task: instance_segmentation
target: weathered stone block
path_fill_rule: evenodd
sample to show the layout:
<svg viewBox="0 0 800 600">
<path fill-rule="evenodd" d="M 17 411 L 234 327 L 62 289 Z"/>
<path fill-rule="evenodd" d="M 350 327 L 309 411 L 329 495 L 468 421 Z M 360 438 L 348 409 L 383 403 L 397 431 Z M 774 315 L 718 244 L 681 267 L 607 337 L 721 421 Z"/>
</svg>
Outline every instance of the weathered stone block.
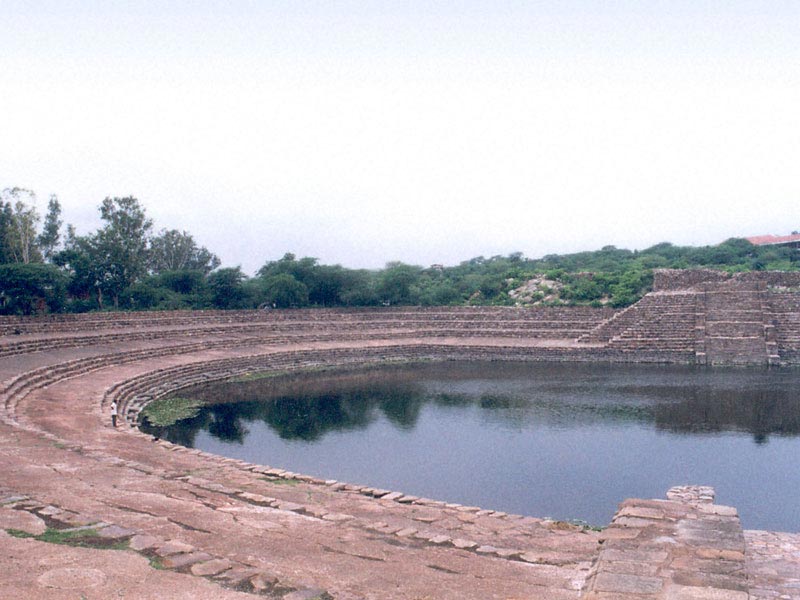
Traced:
<svg viewBox="0 0 800 600">
<path fill-rule="evenodd" d="M 162 563 L 164 567 L 171 569 L 180 569 L 200 562 L 204 562 L 212 559 L 212 556 L 204 552 L 192 552 L 190 553 L 183 553 L 170 555 L 163 559 Z"/>
<path fill-rule="evenodd" d="M 333 598 L 326 591 L 319 589 L 305 589 L 294 591 L 284 596 L 283 595 L 283 600 L 330 600 Z"/>
<path fill-rule="evenodd" d="M 658 577 L 652 577 L 614 573 L 602 572 L 597 574 L 594 583 L 594 590 L 604 592 L 612 592 L 630 594 L 654 594 L 660 592 L 663 586 L 663 580 Z"/>
<path fill-rule="evenodd" d="M 728 506 L 711 504 L 702 504 L 697 506 L 698 512 L 709 514 L 734 517 L 738 516 L 737 508 Z"/>
<path fill-rule="evenodd" d="M 190 553 L 195 550 L 194 546 L 177 540 L 170 540 L 161 545 L 156 548 L 156 554 L 162 557 L 166 557 L 174 554 L 183 553 Z"/>
<path fill-rule="evenodd" d="M 644 519 L 652 519 L 661 520 L 666 518 L 664 511 L 659 509 L 634 505 L 632 506 L 626 506 L 617 512 L 617 517 L 636 517 Z"/>
<path fill-rule="evenodd" d="M 674 585 L 670 585 L 665 594 L 665 600 L 748 600 L 749 596 L 747 592 L 722 589 L 717 589 L 705 587 L 697 587 Z"/>
<path fill-rule="evenodd" d="M 407 537 L 411 536 L 417 532 L 417 529 L 413 528 L 404 528 L 397 532 L 396 533 L 395 535 L 399 537 Z"/>
<path fill-rule="evenodd" d="M 451 537 L 444 535 L 438 535 L 427 539 L 430 543 L 438 545 L 442 545 L 447 544 L 451 542 Z"/>
<path fill-rule="evenodd" d="M 99 529 L 97 535 L 102 538 L 109 539 L 119 540 L 131 537 L 135 535 L 136 531 L 115 525 L 110 525 L 110 526 Z"/>
<path fill-rule="evenodd" d="M 129 547 L 134 550 L 139 552 L 153 548 L 162 543 L 162 540 L 156 537 L 149 535 L 142 534 L 133 536 L 129 542 Z"/>
<path fill-rule="evenodd" d="M 194 564 L 191 568 L 191 573 L 197 576 L 213 576 L 231 568 L 232 564 L 230 560 L 222 558 L 220 558 Z"/>
</svg>

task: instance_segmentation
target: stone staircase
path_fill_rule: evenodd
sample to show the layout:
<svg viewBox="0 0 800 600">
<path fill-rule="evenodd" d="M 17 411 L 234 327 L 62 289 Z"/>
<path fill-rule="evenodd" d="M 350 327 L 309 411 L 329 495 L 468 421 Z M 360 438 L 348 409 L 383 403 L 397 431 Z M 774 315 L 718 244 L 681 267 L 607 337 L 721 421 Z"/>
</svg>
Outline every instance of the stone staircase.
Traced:
<svg viewBox="0 0 800 600">
<path fill-rule="evenodd" d="M 739 282 L 725 282 L 723 283 L 705 284 L 698 294 L 699 314 L 703 320 L 698 325 L 699 346 L 703 349 L 697 353 L 698 363 L 716 365 L 763 365 L 778 364 L 780 357 L 778 356 L 765 288 L 756 284 L 743 284 Z"/>
<path fill-rule="evenodd" d="M 650 500 L 630 499 L 622 503 L 611 524 L 603 534 L 604 543 L 582 594 L 582 600 L 658 600 L 663 599 L 686 600 L 746 600 L 750 599 L 745 561 L 745 539 L 735 508 L 713 504 L 714 492 L 712 488 L 696 486 L 673 487 L 667 494 L 667 500 Z"/>
<path fill-rule="evenodd" d="M 800 292 L 785 289 L 781 290 L 773 290 L 768 296 L 769 315 L 771 319 L 768 331 L 768 344 L 772 341 L 777 345 L 777 349 L 781 362 L 795 364 L 800 360 Z"/>
<path fill-rule="evenodd" d="M 653 354 L 661 357 L 664 362 L 692 362 L 704 365 L 731 365 L 770 366 L 784 364 L 796 364 L 800 353 L 800 294 L 791 291 L 777 292 L 769 289 L 765 282 L 732 279 L 721 281 L 705 282 L 688 289 L 650 292 L 635 304 L 616 314 L 577 339 L 579 344 L 605 345 L 607 349 L 631 356 Z"/>
<path fill-rule="evenodd" d="M 655 292 L 646 295 L 640 301 L 615 315 L 586 334 L 578 338 L 578 343 L 591 344 L 604 343 L 608 349 L 632 355 L 647 353 L 657 353 L 664 357 L 664 362 L 693 362 L 696 349 L 697 294 L 691 291 Z"/>
</svg>

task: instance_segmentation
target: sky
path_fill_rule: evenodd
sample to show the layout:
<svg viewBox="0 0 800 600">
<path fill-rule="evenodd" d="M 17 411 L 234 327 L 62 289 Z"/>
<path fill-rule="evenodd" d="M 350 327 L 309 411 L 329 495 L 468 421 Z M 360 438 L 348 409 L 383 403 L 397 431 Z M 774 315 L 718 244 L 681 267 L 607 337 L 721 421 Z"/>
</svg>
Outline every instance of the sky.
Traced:
<svg viewBox="0 0 800 600">
<path fill-rule="evenodd" d="M 0 188 L 18 186 L 35 190 L 43 214 L 50 193 L 59 196 L 65 221 L 86 234 L 100 226 L 98 207 L 105 197 L 135 195 L 159 228 L 186 230 L 230 266 L 240 265 L 247 274 L 288 252 L 350 267 L 378 268 L 393 260 L 428 266 L 516 252 L 532 257 L 612 246 L 639 250 L 664 241 L 685 245 L 715 244 L 728 238 L 800 230 L 800 3 L 794 1 L 579 1 L 303 1 L 0 1 Z"/>
</svg>

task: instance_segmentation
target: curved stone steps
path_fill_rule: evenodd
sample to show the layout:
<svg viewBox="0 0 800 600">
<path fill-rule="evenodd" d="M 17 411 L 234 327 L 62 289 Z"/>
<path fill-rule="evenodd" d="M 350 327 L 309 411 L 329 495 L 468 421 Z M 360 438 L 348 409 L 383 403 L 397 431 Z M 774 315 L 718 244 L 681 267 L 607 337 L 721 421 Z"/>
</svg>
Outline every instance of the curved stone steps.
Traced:
<svg viewBox="0 0 800 600">
<path fill-rule="evenodd" d="M 21 366 L 19 375 L 6 378 L 1 393 L 0 467 L 21 488 L 39 489 L 45 503 L 62 494 L 75 514 L 90 514 L 161 540 L 176 539 L 194 549 L 180 554 L 190 563 L 202 552 L 216 560 L 230 560 L 300 587 L 321 587 L 342 600 L 363 598 L 379 589 L 384 598 L 440 597 L 449 599 L 498 597 L 577 598 L 597 548 L 597 534 L 566 525 L 432 500 L 356 484 L 322 480 L 277 469 L 214 456 L 151 439 L 126 427 L 125 433 L 111 429 L 105 409 L 111 398 L 118 398 L 128 419 L 149 399 L 210 378 L 224 378 L 266 369 L 293 369 L 334 364 L 359 364 L 376 360 L 512 359 L 517 360 L 679 360 L 680 354 L 663 351 L 610 350 L 601 347 L 541 346 L 510 338 L 492 339 L 466 329 L 463 336 L 394 336 L 353 339 L 311 335 L 280 340 L 259 335 L 216 338 L 151 339 L 146 342 L 119 338 L 95 355 L 72 358 L 68 349 L 1 359 Z M 760 580 L 761 590 L 791 590 L 790 576 L 765 577 Z M 759 564 L 782 555 L 773 546 Z M 784 571 L 798 564 L 786 559 Z"/>
<path fill-rule="evenodd" d="M 351 536 L 347 532 L 358 532 L 358 536 L 368 535 L 373 542 L 411 552 L 433 552 L 443 557 L 452 552 L 457 553 L 445 562 L 455 560 L 461 563 L 468 554 L 480 560 L 500 560 L 513 565 L 535 565 L 536 572 L 527 571 L 524 578 L 532 588 L 538 586 L 547 591 L 547 597 L 574 597 L 582 580 L 581 569 L 585 572 L 591 557 L 587 556 L 580 567 L 574 559 L 562 557 L 562 565 L 551 565 L 552 559 L 541 552 L 535 556 L 536 546 L 528 545 L 512 548 L 482 543 L 481 535 L 488 541 L 497 542 L 492 533 L 498 526 L 478 536 L 485 525 L 465 524 L 456 517 L 449 517 L 459 524 L 457 533 L 450 527 L 426 524 L 428 538 L 422 538 L 423 528 L 406 526 L 391 532 L 377 530 L 383 527 L 382 522 L 341 512 L 331 512 L 329 508 L 321 509 L 319 505 L 295 502 L 284 497 L 277 509 L 280 513 L 295 512 L 301 517 L 314 518 L 330 527 L 341 529 L 345 537 Z M 101 445 L 83 443 L 45 430 L 42 435 L 63 447 L 64 451 L 77 453 L 83 460 L 100 461 L 107 466 L 158 477 L 164 481 L 173 481 L 182 487 L 197 488 L 188 482 L 179 482 L 171 477 L 178 465 L 187 459 L 192 463 L 199 457 L 194 453 L 182 448 L 171 449 L 170 456 L 179 459 L 177 465 L 174 460 L 162 461 L 172 467 L 161 472 L 160 467 L 153 468 L 136 460 L 118 460 Z M 94 361 L 83 361 L 84 364 L 66 365 L 74 370 L 52 370 L 44 374 L 46 378 L 31 377 L 28 382 L 30 389 L 11 389 L 19 395 L 24 392 L 27 407 L 43 393 L 64 383 L 78 385 L 81 379 L 99 372 L 103 373 L 108 371 Z M 315 490 L 324 489 L 331 497 L 344 498 L 344 507 L 353 504 L 345 498 L 352 493 L 363 501 L 388 504 L 393 510 L 408 511 L 405 502 L 417 502 L 401 495 L 397 500 L 403 501 L 381 500 L 374 497 L 374 491 L 368 493 L 359 486 L 354 486 L 354 490 L 338 490 L 323 484 L 316 484 Z M 228 459 L 200 457 L 205 467 L 210 462 L 217 464 L 227 473 L 221 479 L 228 482 L 240 477 L 255 478 L 258 485 L 269 485 L 259 479 L 259 475 Z M 238 503 L 253 504 L 252 497 L 244 497 L 238 489 L 235 495 Z M 25 414 L 25 423 L 34 426 L 43 424 L 35 416 L 32 422 Z M 153 360 L 152 356 L 130 355 L 127 359 Z M 454 511 L 459 514 L 456 507 L 442 507 L 440 511 Z M 485 522 L 491 515 L 482 514 L 478 518 Z M 74 367 L 90 369 L 79 373 Z M 555 534 L 561 536 L 566 534 L 558 529 Z M 464 511 L 467 515 L 479 510 Z M 498 524 L 502 521 L 501 516 L 496 516 Z M 412 518 L 407 524 L 417 524 Z M 212 491 L 219 490 L 216 483 Z M 165 447 L 161 441 L 157 447 Z M 510 517 L 506 520 L 510 523 L 514 520 Z M 265 518 L 259 515 L 259 522 Z M 392 528 L 388 521 L 386 527 Z"/>
</svg>

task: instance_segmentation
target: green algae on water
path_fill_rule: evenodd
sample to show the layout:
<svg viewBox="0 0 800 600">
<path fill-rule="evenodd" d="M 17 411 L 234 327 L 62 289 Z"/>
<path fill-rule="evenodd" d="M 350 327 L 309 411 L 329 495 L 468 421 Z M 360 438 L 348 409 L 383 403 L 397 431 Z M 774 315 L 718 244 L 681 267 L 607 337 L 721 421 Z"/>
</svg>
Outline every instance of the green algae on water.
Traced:
<svg viewBox="0 0 800 600">
<path fill-rule="evenodd" d="M 204 402 L 198 399 L 179 397 L 172 397 L 155 400 L 147 405 L 141 412 L 142 417 L 147 419 L 148 422 L 154 426 L 161 427 L 170 426 L 181 420 L 193 418 L 199 414 L 200 408 L 204 406 Z"/>
</svg>

